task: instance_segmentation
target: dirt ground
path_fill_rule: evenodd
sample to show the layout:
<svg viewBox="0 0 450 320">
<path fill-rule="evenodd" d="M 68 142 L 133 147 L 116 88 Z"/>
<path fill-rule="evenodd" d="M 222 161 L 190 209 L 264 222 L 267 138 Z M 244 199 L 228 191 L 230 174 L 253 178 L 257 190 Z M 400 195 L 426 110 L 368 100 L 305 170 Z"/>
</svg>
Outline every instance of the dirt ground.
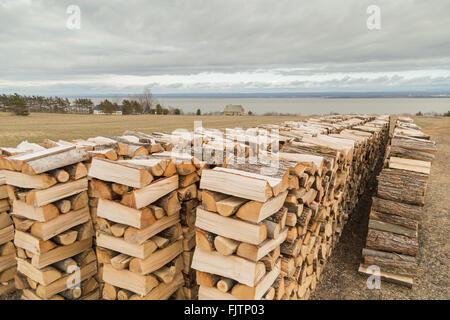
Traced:
<svg viewBox="0 0 450 320">
<path fill-rule="evenodd" d="M 436 141 L 438 150 L 432 166 L 431 176 L 426 195 L 423 216 L 419 231 L 419 249 L 418 258 L 419 268 L 417 278 L 412 289 L 382 281 L 380 290 L 371 290 L 366 287 L 367 276 L 360 275 L 357 271 L 361 258 L 361 253 L 367 233 L 368 216 L 371 203 L 370 194 L 365 195 L 357 210 L 350 218 L 344 229 L 342 236 L 325 267 L 321 280 L 311 298 L 324 300 L 335 299 L 372 299 L 387 299 L 391 300 L 402 299 L 439 299 L 446 300 L 450 299 L 450 211 L 449 207 L 450 193 L 450 119 L 415 118 L 415 123 L 421 126 L 424 131 L 432 135 L 432 140 Z"/>
</svg>

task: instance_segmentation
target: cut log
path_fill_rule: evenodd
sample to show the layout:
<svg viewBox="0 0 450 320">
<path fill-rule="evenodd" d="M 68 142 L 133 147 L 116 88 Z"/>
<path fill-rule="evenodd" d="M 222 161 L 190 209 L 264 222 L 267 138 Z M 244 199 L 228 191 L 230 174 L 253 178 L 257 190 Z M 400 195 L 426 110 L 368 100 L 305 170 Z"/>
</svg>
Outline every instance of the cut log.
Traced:
<svg viewBox="0 0 450 320">
<path fill-rule="evenodd" d="M 12 254 L 0 256 L 0 273 L 3 272 L 3 271 L 15 266 L 16 264 L 16 258 L 14 253 Z"/>
<path fill-rule="evenodd" d="M 47 189 L 43 190 L 32 190 L 28 192 L 26 198 L 26 202 L 28 205 L 39 206 L 43 206 L 59 200 L 81 192 L 86 191 L 88 186 L 86 177 L 79 180 L 56 185 Z"/>
<path fill-rule="evenodd" d="M 183 278 L 182 274 L 178 274 L 170 284 L 162 283 L 161 283 L 147 294 L 143 297 L 141 298 L 134 296 L 129 300 L 166 300 L 180 288 L 184 283 L 184 278 Z"/>
<path fill-rule="evenodd" d="M 106 264 L 103 271 L 103 280 L 107 283 L 114 285 L 116 287 L 122 288 L 136 293 L 142 296 L 145 295 L 158 285 L 158 281 L 155 276 L 151 275 L 141 275 L 131 272 L 127 270 L 117 270 L 110 265 Z"/>
<path fill-rule="evenodd" d="M 279 259 L 274 269 L 266 274 L 258 283 L 257 285 L 253 287 L 247 286 L 243 284 L 236 284 L 231 291 L 231 294 L 241 300 L 261 300 L 264 294 L 268 291 L 279 275 L 281 268 L 281 259 Z"/>
<path fill-rule="evenodd" d="M 112 201 L 104 199 L 99 199 L 98 203 L 97 212 L 97 216 L 103 218 L 113 221 L 117 223 L 123 224 L 140 229 L 146 228 L 156 222 L 156 218 L 155 217 L 150 209 L 146 208 L 139 210 L 128 207 L 117 202 Z"/>
<path fill-rule="evenodd" d="M 400 235 L 406 236 L 412 238 L 417 238 L 418 236 L 418 229 L 414 230 L 401 226 L 394 224 L 376 220 L 372 219 L 369 219 L 369 228 L 372 229 L 382 231 L 389 232 Z"/>
<path fill-rule="evenodd" d="M 265 202 L 250 201 L 241 206 L 237 211 L 236 216 L 244 220 L 256 223 L 258 223 L 275 213 L 281 209 L 285 201 L 288 192 L 286 191 L 281 193 L 277 196 L 272 198 Z"/>
<path fill-rule="evenodd" d="M 61 292 L 66 290 L 68 285 L 68 281 L 74 277 L 69 274 L 57 280 L 46 286 L 39 285 L 36 290 L 36 294 L 42 298 L 48 299 Z M 78 283 L 74 283 L 71 285 L 75 285 L 95 275 L 97 271 L 97 264 L 94 262 L 80 269 Z"/>
<path fill-rule="evenodd" d="M 64 200 L 60 200 L 54 203 L 59 210 L 59 211 L 61 214 L 65 214 L 69 212 L 71 209 L 71 201 L 66 199 L 62 199 Z"/>
<path fill-rule="evenodd" d="M 40 239 L 45 241 L 61 233 L 66 231 L 75 226 L 88 222 L 90 219 L 89 206 L 84 208 L 76 211 L 72 211 L 63 215 L 61 215 L 47 222 L 35 222 L 31 228 L 31 234 L 36 237 Z"/>
<path fill-rule="evenodd" d="M 217 236 L 214 240 L 214 245 L 217 251 L 222 254 L 226 256 L 233 254 L 236 250 L 239 244 L 239 242 L 235 240 L 231 239 L 221 236 Z"/>
<path fill-rule="evenodd" d="M 201 249 L 201 250 L 209 252 L 214 251 L 214 235 L 211 233 L 200 229 L 196 229 L 195 232 L 196 243 L 196 247 Z"/>
<path fill-rule="evenodd" d="M 369 265 L 367 266 L 374 265 L 379 266 L 381 270 L 386 272 L 393 273 L 400 275 L 412 276 L 416 276 L 418 267 L 416 259 L 414 257 L 392 253 L 380 251 L 373 250 L 365 248 L 364 247 L 363 252 L 364 264 Z"/>
<path fill-rule="evenodd" d="M 123 224 L 117 223 L 111 226 L 111 233 L 116 237 L 123 237 L 123 236 L 125 232 L 128 227 L 128 226 Z"/>
<path fill-rule="evenodd" d="M 388 272 L 380 271 L 378 275 L 379 275 L 382 280 L 398 284 L 407 286 L 408 288 L 412 288 L 414 278 L 409 276 L 405 276 L 393 274 Z M 368 265 L 360 264 L 358 271 L 359 272 L 365 275 L 372 275 L 376 274 L 375 270 L 374 269 L 370 269 Z"/>
<path fill-rule="evenodd" d="M 111 265 L 114 269 L 119 270 L 127 269 L 129 265 L 129 264 L 133 257 L 123 254 L 119 254 L 110 260 L 111 264 Z"/>
<path fill-rule="evenodd" d="M 372 210 L 378 212 L 383 213 L 390 214 L 403 217 L 418 221 L 422 220 L 422 207 L 420 206 L 402 203 L 390 200 L 388 200 L 376 197 L 373 197 L 372 202 Z"/>
<path fill-rule="evenodd" d="M 78 232 L 74 230 L 68 230 L 56 235 L 53 239 L 52 237 L 53 241 L 60 245 L 65 246 L 69 245 L 73 243 L 77 240 Z"/>
<path fill-rule="evenodd" d="M 249 200 L 247 200 L 242 198 L 234 197 L 228 197 L 224 199 L 216 202 L 216 204 L 217 212 L 221 215 L 227 217 L 232 215 L 236 213 L 239 208 Z M 208 210 L 208 205 L 204 207 Z M 204 205 L 204 201 L 203 199 L 203 203 Z"/>
<path fill-rule="evenodd" d="M 175 175 L 167 178 L 160 179 L 143 188 L 135 190 L 130 193 L 125 194 L 122 199 L 121 203 L 127 206 L 138 209 L 142 208 L 154 202 L 160 198 L 173 191 L 178 188 L 178 177 L 179 176 Z"/>
<path fill-rule="evenodd" d="M 202 209 L 198 206 L 197 211 L 196 227 L 216 234 L 239 241 L 247 242 L 253 244 L 259 244 L 267 238 L 267 227 L 263 224 L 254 224 L 236 219 L 225 217 L 219 215 Z"/>
<path fill-rule="evenodd" d="M 153 181 L 153 177 L 149 171 L 145 167 L 123 163 L 115 162 L 108 160 L 96 158 L 93 158 L 91 166 L 89 170 L 89 176 L 103 181 L 107 181 L 129 186 L 135 188 L 142 188 L 148 185 Z"/>
<path fill-rule="evenodd" d="M 418 222 L 415 220 L 409 218 L 405 218 L 405 217 L 377 212 L 372 210 L 370 214 L 370 219 L 378 221 L 392 224 L 413 230 L 418 230 Z"/>
<path fill-rule="evenodd" d="M 112 183 L 111 187 L 113 192 L 119 195 L 123 195 L 129 191 L 129 187 L 125 185 L 122 184 Z"/>
<path fill-rule="evenodd" d="M 60 146 L 39 151 L 11 157 L 9 159 L 13 164 L 16 171 L 21 171 L 24 173 L 34 175 L 63 167 L 76 163 L 88 160 L 90 155 L 84 150 L 75 148 L 75 146 Z"/>
<path fill-rule="evenodd" d="M 71 202 L 71 206 L 72 210 L 79 210 L 88 206 L 89 200 L 89 199 L 87 191 L 85 191 L 83 192 L 78 194 L 70 197 L 69 200 Z"/>
<path fill-rule="evenodd" d="M 371 249 L 398 253 L 413 256 L 417 256 L 418 246 L 418 242 L 417 238 L 412 238 L 400 235 L 393 234 L 389 232 L 380 231 L 371 229 L 369 229 L 368 234 L 366 240 L 366 247 Z"/>
<path fill-rule="evenodd" d="M 427 161 L 423 161 L 417 160 L 407 159 L 391 156 L 389 159 L 389 168 L 395 169 L 406 170 L 415 172 L 422 173 L 429 175 L 431 170 L 431 162 Z"/>
<path fill-rule="evenodd" d="M 79 241 L 67 246 L 60 246 L 49 251 L 38 255 L 34 255 L 32 258 L 32 265 L 37 268 L 41 268 L 45 267 L 54 263 L 76 255 L 92 247 L 92 238 L 90 238 L 85 240 Z"/>
<path fill-rule="evenodd" d="M 200 188 L 205 189 L 243 198 L 262 202 L 266 202 L 273 194 L 272 187 L 275 187 L 281 183 L 281 179 L 271 178 L 256 174 L 249 173 L 242 171 L 225 168 L 216 167 L 214 170 L 203 170 L 202 174 L 202 178 L 200 182 Z"/>
<path fill-rule="evenodd" d="M 229 197 L 228 195 L 222 193 L 210 191 L 208 190 L 202 190 L 202 204 L 203 206 L 207 211 L 216 212 L 218 211 L 217 204 L 217 202 L 219 202 Z"/>
<path fill-rule="evenodd" d="M 43 253 L 47 252 L 55 248 L 56 244 L 49 240 L 45 241 L 39 239 L 27 233 L 16 230 L 15 235 L 13 235 L 14 239 L 14 244 L 18 247 L 20 247 L 34 254 L 35 255 L 39 255 Z M 1 232 L 4 230 L 0 231 Z M 12 239 L 8 240 L 9 241 Z"/>
<path fill-rule="evenodd" d="M 133 244 L 126 241 L 122 239 L 111 236 L 100 231 L 97 231 L 96 237 L 96 241 L 98 246 L 139 258 L 144 259 L 148 257 L 157 249 L 157 245 L 151 240 L 147 240 L 141 244 Z"/>
<path fill-rule="evenodd" d="M 217 252 L 207 252 L 200 249 L 196 248 L 192 263 L 192 268 L 200 271 L 214 274 L 233 279 L 243 284 L 254 287 L 259 280 L 265 275 L 265 267 L 263 263 L 254 263 L 240 257 L 234 256 L 224 256 Z"/>
<path fill-rule="evenodd" d="M 229 293 L 226 293 L 222 292 L 216 288 L 212 287 L 200 286 L 199 288 L 198 299 L 201 300 L 236 300 L 238 299 Z"/>
<path fill-rule="evenodd" d="M 180 222 L 179 215 L 180 214 L 176 214 L 178 215 L 166 216 L 160 219 L 148 227 L 140 230 L 133 228 L 129 228 L 125 231 L 124 236 L 125 241 L 129 242 L 133 244 L 140 244 L 151 238 L 162 231 Z"/>
<path fill-rule="evenodd" d="M 258 245 L 254 245 L 247 243 L 243 242 L 239 244 L 236 254 L 239 256 L 250 260 L 256 262 L 260 260 L 270 252 L 272 251 L 285 241 L 287 236 L 287 228 L 280 233 L 279 238 L 273 239 L 269 239 Z"/>
<path fill-rule="evenodd" d="M 50 175 L 51 175 L 60 183 L 64 183 L 68 181 L 70 177 L 68 172 L 62 169 L 55 169 L 57 170 L 50 171 Z"/>
<path fill-rule="evenodd" d="M 222 292 L 225 293 L 230 291 L 236 283 L 234 280 L 227 278 L 223 278 L 217 282 L 217 289 Z"/>
<path fill-rule="evenodd" d="M 67 273 L 73 273 L 76 269 L 78 266 L 77 262 L 73 259 L 72 258 L 68 258 L 61 261 L 56 262 L 54 265 L 54 267 L 55 267 L 62 272 Z"/>
<path fill-rule="evenodd" d="M 74 164 L 67 167 L 65 169 L 69 174 L 71 180 L 78 180 L 87 176 L 88 172 L 88 171 L 85 165 L 81 162 Z"/>
<path fill-rule="evenodd" d="M 378 180 L 378 191 L 377 196 L 384 199 L 416 205 L 424 205 L 424 195 L 426 188 L 427 180 L 427 175 L 394 169 L 383 169 L 377 178 Z"/>
<path fill-rule="evenodd" d="M 130 263 L 130 271 L 138 273 L 144 275 L 152 272 L 157 270 L 169 262 L 175 259 L 183 250 L 182 245 L 182 241 L 176 241 L 171 245 L 163 249 L 158 250 L 145 259 L 133 259 Z"/>
<path fill-rule="evenodd" d="M 62 273 L 56 269 L 52 267 L 46 267 L 42 269 L 38 269 L 31 264 L 25 260 L 21 259 L 17 259 L 17 271 L 21 273 L 30 278 L 36 282 L 43 285 L 47 285 L 61 278 L 62 277 Z"/>
<path fill-rule="evenodd" d="M 174 191 L 163 197 L 159 199 L 156 203 L 156 205 L 162 208 L 168 216 L 170 216 L 178 213 L 181 208 L 181 207 L 177 193 L 177 192 Z"/>
<path fill-rule="evenodd" d="M 46 189 L 56 184 L 57 184 L 57 180 L 51 175 L 47 174 L 33 175 L 29 175 L 18 172 L 13 171 L 3 170 L 2 174 L 5 178 L 7 184 L 13 186 L 22 188 L 39 189 Z"/>
</svg>

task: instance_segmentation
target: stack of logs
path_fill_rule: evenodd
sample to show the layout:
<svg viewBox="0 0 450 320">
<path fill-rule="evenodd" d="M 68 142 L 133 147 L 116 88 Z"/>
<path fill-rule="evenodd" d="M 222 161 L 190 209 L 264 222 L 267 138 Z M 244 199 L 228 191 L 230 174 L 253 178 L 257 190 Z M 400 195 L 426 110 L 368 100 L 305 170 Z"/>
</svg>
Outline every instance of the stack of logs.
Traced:
<svg viewBox="0 0 450 320">
<path fill-rule="evenodd" d="M 418 126 L 413 123 L 412 119 L 400 117 L 397 121 L 386 157 L 385 166 L 378 177 L 378 194 L 374 197 L 369 219 L 366 247 L 362 251 L 364 261 L 359 268 L 359 272 L 363 274 L 378 274 L 382 280 L 412 287 L 417 273 L 418 233 L 424 202 L 424 198 L 430 173 L 431 166 L 436 150 L 435 142 L 430 141 L 430 136 L 422 132 Z"/>
<path fill-rule="evenodd" d="M 191 268 L 197 269 L 197 282 L 200 286 L 199 291 L 199 299 L 229 299 L 258 300 L 264 298 L 272 299 L 282 278 L 280 274 L 283 265 L 290 263 L 289 259 L 282 259 L 280 252 L 281 245 L 286 239 L 288 231 L 286 227 L 287 211 L 283 204 L 287 196 L 289 170 L 282 169 L 270 176 L 264 176 L 256 173 L 261 167 L 257 165 L 246 165 L 246 171 L 219 167 L 209 170 L 204 170 L 201 177 L 202 205 L 197 208 L 196 227 L 196 247 Z"/>
<path fill-rule="evenodd" d="M 316 286 L 324 266 L 360 196 L 368 187 L 377 165 L 381 162 L 388 136 L 389 116 L 376 117 L 363 115 L 343 116 L 337 115 L 248 129 L 234 129 L 224 132 L 201 128 L 194 133 L 154 133 L 150 135 L 129 130 L 119 137 L 99 137 L 68 142 L 45 140 L 44 147 L 26 145 L 11 151 L 10 157 L 0 159 L 0 169 L 5 169 L 6 182 L 16 231 L 15 241 L 19 266 L 15 281 L 17 288 L 23 289 L 23 299 L 99 298 L 108 299 L 197 299 L 218 299 L 307 299 Z M 66 283 L 72 275 L 71 270 L 76 266 L 81 267 L 81 287 L 68 289 Z M 227 157 L 228 151 L 245 159 L 245 164 L 236 164 Z M 8 240 L 6 246 L 0 243 L 2 251 L 14 254 L 14 245 Z M 92 247 L 92 221 L 95 226 L 97 261 Z M 209 164 L 193 157 L 200 151 Z M 188 151 L 180 149 L 180 142 L 195 148 Z M 257 155 L 259 160 L 250 164 L 249 158 Z M 30 148 L 35 152 L 21 153 Z M 270 145 L 275 140 L 278 146 Z"/>
<path fill-rule="evenodd" d="M 10 205 L 8 201 L 8 195 L 5 177 L 0 172 L 0 295 L 7 294 L 15 289 L 14 276 L 16 272 L 16 251 L 13 243 L 14 235 L 14 228 L 13 223 L 8 213 L 10 209 Z"/>
<path fill-rule="evenodd" d="M 248 164 L 236 165 L 226 164 L 227 169 L 219 168 L 205 171 L 201 178 L 202 206 L 197 211 L 197 246 L 192 267 L 197 270 L 197 280 L 200 286 L 199 299 L 307 299 L 316 286 L 325 263 L 338 240 L 346 220 L 356 205 L 359 197 L 366 189 L 376 167 L 382 161 L 389 130 L 389 117 L 353 117 L 345 119 L 326 119 L 298 123 L 290 122 L 282 126 L 269 126 L 279 130 L 280 134 L 290 139 L 280 139 L 278 172 L 270 175 L 258 175 L 261 166 Z M 260 179 L 259 184 L 266 192 L 266 197 L 261 197 L 257 200 L 249 197 L 258 183 L 246 183 L 250 177 Z M 288 190 L 283 204 L 278 203 L 283 190 Z M 280 274 L 276 277 L 277 257 L 280 257 Z M 262 209 L 268 210 L 265 215 L 259 216 Z M 268 153 L 266 157 L 272 159 L 275 155 Z M 279 195 L 270 200 L 270 195 L 275 194 Z M 266 263 L 264 269 L 260 259 Z M 219 208 L 222 204 L 226 210 Z"/>
<path fill-rule="evenodd" d="M 17 249 L 17 273 L 15 279 L 16 288 L 22 289 L 22 298 L 34 300 L 49 299 L 99 299 L 98 283 L 93 277 L 97 271 L 96 257 L 91 245 L 94 233 L 89 211 L 87 189 L 87 170 L 83 162 L 89 158 L 88 153 L 73 146 L 58 147 L 17 154 L 3 159 L 1 164 L 6 181 L 9 199 L 12 204 L 12 217 L 15 229 L 14 242 Z"/>
<path fill-rule="evenodd" d="M 189 275 L 189 269 L 184 268 L 184 252 L 193 248 L 189 241 L 189 230 L 180 224 L 180 211 L 182 207 L 179 200 L 187 202 L 196 198 L 198 175 L 196 171 L 202 167 L 191 156 L 178 158 L 174 154 L 160 153 L 148 157 L 137 157 L 132 159 L 113 161 L 105 159 L 93 158 L 89 171 L 89 175 L 99 198 L 96 212 L 98 228 L 96 239 L 98 247 L 103 249 L 109 256 L 103 259 L 103 279 L 105 283 L 103 290 L 103 298 L 111 300 L 118 299 L 142 299 L 146 300 L 167 299 L 185 285 L 183 271 Z M 177 293 L 189 298 L 196 293 L 183 290 Z M 99 191 L 98 185 L 102 185 L 103 191 Z M 187 241 L 183 241 L 185 233 Z"/>
</svg>

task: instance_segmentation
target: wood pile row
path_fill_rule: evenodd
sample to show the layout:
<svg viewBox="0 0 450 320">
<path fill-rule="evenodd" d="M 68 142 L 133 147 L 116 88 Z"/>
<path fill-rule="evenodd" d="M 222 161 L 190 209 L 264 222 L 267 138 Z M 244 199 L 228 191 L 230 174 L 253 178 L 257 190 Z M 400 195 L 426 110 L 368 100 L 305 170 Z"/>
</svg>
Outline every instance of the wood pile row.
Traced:
<svg viewBox="0 0 450 320">
<path fill-rule="evenodd" d="M 68 142 L 61 140 L 57 141 L 46 140 L 44 144 L 48 147 L 52 146 L 71 145 L 75 145 L 77 148 L 86 150 L 90 156 L 90 160 L 86 167 L 90 167 L 92 159 L 102 159 L 116 161 L 122 161 L 129 160 L 135 157 L 143 157 L 153 153 L 162 152 L 164 149 L 161 144 L 152 137 L 144 134 L 139 135 L 131 131 L 126 131 L 123 136 L 118 136 L 110 137 L 100 136 L 86 139 L 86 140 L 79 139 Z M 104 181 L 88 177 L 89 182 L 88 186 L 89 204 L 91 217 L 93 222 L 95 231 L 111 232 L 111 229 L 108 221 L 101 217 L 97 217 L 97 208 L 99 199 L 111 200 L 122 196 L 130 187 L 119 183 Z M 96 245 L 96 238 L 94 238 L 94 247 L 97 255 L 98 271 L 96 278 L 99 284 L 100 292 L 105 299 L 126 299 L 132 295 L 128 292 L 124 293 L 108 284 L 104 291 L 103 270 L 103 264 L 111 264 L 111 258 L 118 254 L 113 251 Z M 113 229 L 115 232 L 119 228 L 124 228 L 118 224 Z"/>
<path fill-rule="evenodd" d="M 193 132 L 178 130 L 170 134 L 155 132 L 150 135 L 128 130 L 120 137 L 100 137 L 70 141 L 44 141 L 44 147 L 24 142 L 16 148 L 1 148 L 0 165 L 4 179 L 0 179 L 0 197 L 4 188 L 9 200 L 0 199 L 0 290 L 9 291 L 13 285 L 22 290 L 22 299 L 105 299 L 109 300 L 200 299 L 307 299 L 316 286 L 324 266 L 360 196 L 369 186 L 377 166 L 382 162 L 388 136 L 389 116 L 336 115 L 274 125 L 263 125 L 256 128 L 218 130 L 198 128 Z M 397 135 L 419 135 L 412 124 L 403 124 L 397 128 Z M 390 152 L 405 152 L 404 144 L 393 145 Z M 2 226 L 11 229 L 8 236 L 2 237 Z M 12 212 L 5 215 L 10 205 Z M 426 152 L 418 152 L 423 158 Z"/>
<path fill-rule="evenodd" d="M 93 277 L 97 271 L 96 255 L 92 248 L 94 232 L 89 212 L 87 191 L 88 187 L 87 169 L 83 162 L 89 159 L 88 153 L 73 146 L 59 146 L 46 149 L 37 145 L 30 144 L 34 149 L 23 152 L 20 148 L 11 151 L 10 156 L 0 158 L 0 168 L 5 179 L 9 200 L 12 210 L 11 214 L 15 230 L 14 239 L 17 261 L 17 272 L 14 276 L 16 288 L 22 290 L 22 299 L 36 300 L 47 299 L 99 299 L 98 283 Z"/>
<path fill-rule="evenodd" d="M 7 294 L 15 289 L 14 276 L 16 272 L 16 251 L 13 243 L 14 237 L 14 228 L 12 220 L 9 215 L 10 205 L 8 199 L 7 187 L 5 178 L 0 171 L 0 295 Z"/>
<path fill-rule="evenodd" d="M 382 280 L 412 287 L 417 273 L 417 255 L 419 248 L 418 233 L 421 220 L 425 194 L 436 149 L 435 143 L 430 140 L 430 136 L 422 132 L 418 126 L 409 118 L 400 117 L 396 123 L 390 145 L 387 150 L 385 165 L 378 177 L 378 189 L 373 201 L 369 219 L 366 247 L 362 250 L 363 260 L 359 268 L 360 273 L 369 275 L 377 273 Z"/>
<path fill-rule="evenodd" d="M 198 173 L 202 165 L 189 155 L 176 154 L 169 152 L 162 152 L 149 156 L 139 156 L 132 159 L 115 161 L 93 158 L 89 173 L 97 193 L 98 203 L 96 211 L 98 230 L 96 235 L 97 245 L 103 253 L 102 260 L 104 264 L 102 273 L 105 284 L 103 290 L 103 298 L 111 300 L 118 299 L 148 300 L 167 299 L 174 295 L 190 299 L 195 298 L 196 289 L 186 284 L 185 277 L 189 278 L 190 271 L 183 261 L 190 259 L 189 251 L 193 248 L 194 232 L 187 217 L 196 206 Z M 182 210 L 186 214 L 184 219 L 179 218 Z M 97 192 L 97 185 L 102 185 L 102 192 Z"/>
<path fill-rule="evenodd" d="M 382 161 L 389 130 L 389 117 L 360 116 L 356 117 L 334 118 L 329 117 L 299 122 L 288 122 L 281 125 L 264 125 L 264 129 L 276 129 L 283 136 L 279 141 L 278 165 L 275 171 L 261 160 L 256 164 L 225 164 L 226 168 L 218 167 L 203 172 L 200 183 L 202 203 L 197 210 L 196 230 L 196 247 L 192 267 L 197 270 L 197 281 L 200 286 L 198 299 L 307 299 L 316 286 L 325 262 L 337 242 L 348 215 L 354 208 L 361 193 L 365 190 L 377 164 Z M 251 155 L 256 149 L 249 144 L 235 144 L 244 156 Z M 267 151 L 262 158 L 273 160 L 276 154 Z M 225 139 L 231 138 L 236 133 L 228 131 Z M 251 132 L 245 141 L 252 141 Z"/>
</svg>

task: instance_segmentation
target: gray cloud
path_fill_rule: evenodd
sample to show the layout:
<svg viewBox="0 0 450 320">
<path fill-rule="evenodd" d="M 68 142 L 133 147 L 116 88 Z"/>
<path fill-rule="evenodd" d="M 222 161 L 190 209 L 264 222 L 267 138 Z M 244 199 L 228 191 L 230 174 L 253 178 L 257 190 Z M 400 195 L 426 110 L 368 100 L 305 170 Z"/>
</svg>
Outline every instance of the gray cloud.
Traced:
<svg viewBox="0 0 450 320">
<path fill-rule="evenodd" d="M 111 76 L 191 75 L 206 72 L 234 73 L 239 72 L 272 71 L 282 76 L 328 74 L 331 79 L 320 82 L 315 81 L 293 84 L 285 81 L 285 88 L 358 88 L 374 86 L 386 87 L 414 85 L 418 81 L 433 88 L 437 86 L 449 87 L 449 77 L 416 77 L 412 80 L 377 77 L 363 80 L 358 75 L 343 79 L 332 75 L 337 73 L 386 72 L 402 72 L 414 70 L 450 70 L 450 0 L 423 1 L 355 0 L 333 1 L 318 0 L 312 1 L 222 0 L 82 1 L 52 1 L 0 0 L 0 78 L 4 83 L 0 88 L 10 90 L 14 88 L 7 81 L 41 81 L 58 80 L 66 83 L 38 85 L 39 90 L 120 90 L 138 90 L 142 85 L 114 86 L 97 79 L 107 79 Z M 212 84 L 201 83 L 188 85 L 178 82 L 168 85 L 152 85 L 156 89 L 175 92 L 181 90 L 234 90 L 278 88 L 277 84 L 262 82 L 254 83 Z M 381 7 L 382 25 L 380 31 L 369 31 L 366 27 L 366 7 L 372 3 Z M 75 3 L 81 7 L 81 30 L 67 30 L 66 25 L 66 7 Z M 83 79 L 83 84 L 67 83 Z"/>
</svg>

